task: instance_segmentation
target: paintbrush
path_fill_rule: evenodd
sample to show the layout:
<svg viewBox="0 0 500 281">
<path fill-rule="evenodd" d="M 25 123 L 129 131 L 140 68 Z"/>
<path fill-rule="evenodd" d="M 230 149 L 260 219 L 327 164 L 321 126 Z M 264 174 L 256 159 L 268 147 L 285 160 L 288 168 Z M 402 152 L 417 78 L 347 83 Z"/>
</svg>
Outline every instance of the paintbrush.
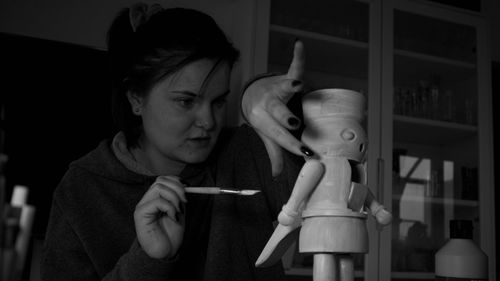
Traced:
<svg viewBox="0 0 500 281">
<path fill-rule="evenodd" d="M 239 195 L 248 196 L 253 195 L 260 192 L 260 190 L 242 189 L 244 190 L 233 189 L 214 187 L 186 187 L 185 190 L 186 193 L 208 194 L 228 194 Z"/>
</svg>

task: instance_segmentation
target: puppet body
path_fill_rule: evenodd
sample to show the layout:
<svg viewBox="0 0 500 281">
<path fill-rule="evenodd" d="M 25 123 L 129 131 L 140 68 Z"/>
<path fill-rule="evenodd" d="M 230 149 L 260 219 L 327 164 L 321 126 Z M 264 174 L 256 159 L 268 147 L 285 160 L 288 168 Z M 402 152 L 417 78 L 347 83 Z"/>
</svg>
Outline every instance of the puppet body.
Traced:
<svg viewBox="0 0 500 281">
<path fill-rule="evenodd" d="M 302 141 L 316 153 L 315 159 L 307 159 L 298 177 L 291 195 L 278 217 L 279 224 L 257 261 L 256 266 L 264 266 L 276 263 L 298 235 L 299 243 L 299 252 L 314 254 L 313 280 L 353 280 L 354 276 L 352 253 L 366 253 L 368 249 L 368 234 L 366 226 L 366 210 L 369 210 L 379 223 L 383 225 L 390 223 L 392 216 L 376 200 L 366 184 L 365 156 L 367 137 L 361 124 L 364 107 L 364 96 L 354 91 L 339 89 L 325 89 L 309 93 L 303 97 L 303 106 L 305 129 L 302 135 Z"/>
<path fill-rule="evenodd" d="M 331 252 L 362 253 L 367 252 L 368 246 L 368 238 L 365 224 L 366 214 L 359 212 L 355 212 L 347 207 L 347 201 L 350 191 L 351 183 L 350 179 L 351 175 L 351 168 L 347 159 L 340 157 L 331 157 L 322 160 L 325 170 L 323 176 L 306 202 L 305 208 L 302 212 L 302 224 L 300 232 L 299 249 L 300 253 Z"/>
</svg>

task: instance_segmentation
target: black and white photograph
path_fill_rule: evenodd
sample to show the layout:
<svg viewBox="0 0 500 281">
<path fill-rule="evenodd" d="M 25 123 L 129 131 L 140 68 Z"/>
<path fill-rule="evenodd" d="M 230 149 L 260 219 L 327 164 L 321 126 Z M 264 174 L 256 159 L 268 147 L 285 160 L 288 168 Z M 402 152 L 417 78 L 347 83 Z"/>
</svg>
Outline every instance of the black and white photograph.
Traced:
<svg viewBox="0 0 500 281">
<path fill-rule="evenodd" d="M 497 237 L 500 215 L 496 208 L 500 152 L 500 88 L 500 0 L 130 0 L 124 1 L 0 0 L 0 281 L 483 281 L 500 280 Z"/>
</svg>

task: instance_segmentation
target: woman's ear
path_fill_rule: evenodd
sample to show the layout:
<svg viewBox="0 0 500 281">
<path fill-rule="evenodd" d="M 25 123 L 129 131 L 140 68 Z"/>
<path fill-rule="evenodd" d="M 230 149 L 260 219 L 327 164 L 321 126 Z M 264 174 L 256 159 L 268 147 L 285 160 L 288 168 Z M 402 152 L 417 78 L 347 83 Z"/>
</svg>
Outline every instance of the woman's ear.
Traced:
<svg viewBox="0 0 500 281">
<path fill-rule="evenodd" d="M 143 102 L 143 98 L 135 93 L 131 91 L 128 91 L 127 94 L 127 98 L 131 106 L 132 111 L 134 115 L 140 116 L 142 114 Z"/>
</svg>

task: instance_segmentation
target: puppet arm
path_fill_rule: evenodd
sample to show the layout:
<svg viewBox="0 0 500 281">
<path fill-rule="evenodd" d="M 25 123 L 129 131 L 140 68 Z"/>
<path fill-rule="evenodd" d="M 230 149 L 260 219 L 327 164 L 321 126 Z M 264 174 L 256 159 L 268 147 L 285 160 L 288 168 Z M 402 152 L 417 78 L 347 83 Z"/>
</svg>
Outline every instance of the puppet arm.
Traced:
<svg viewBox="0 0 500 281">
<path fill-rule="evenodd" d="M 390 224 L 392 220 L 392 214 L 385 209 L 385 207 L 378 202 L 373 194 L 370 189 L 367 188 L 367 191 L 365 205 L 368 208 L 379 224 L 384 226 Z"/>
<path fill-rule="evenodd" d="M 300 213 L 299 210 L 300 206 L 310 193 L 314 190 L 324 173 L 324 165 L 319 161 L 314 159 L 306 161 L 299 174 L 288 202 L 283 206 L 282 210 L 278 216 L 279 223 L 283 225 L 291 225 L 297 222 Z"/>
</svg>

